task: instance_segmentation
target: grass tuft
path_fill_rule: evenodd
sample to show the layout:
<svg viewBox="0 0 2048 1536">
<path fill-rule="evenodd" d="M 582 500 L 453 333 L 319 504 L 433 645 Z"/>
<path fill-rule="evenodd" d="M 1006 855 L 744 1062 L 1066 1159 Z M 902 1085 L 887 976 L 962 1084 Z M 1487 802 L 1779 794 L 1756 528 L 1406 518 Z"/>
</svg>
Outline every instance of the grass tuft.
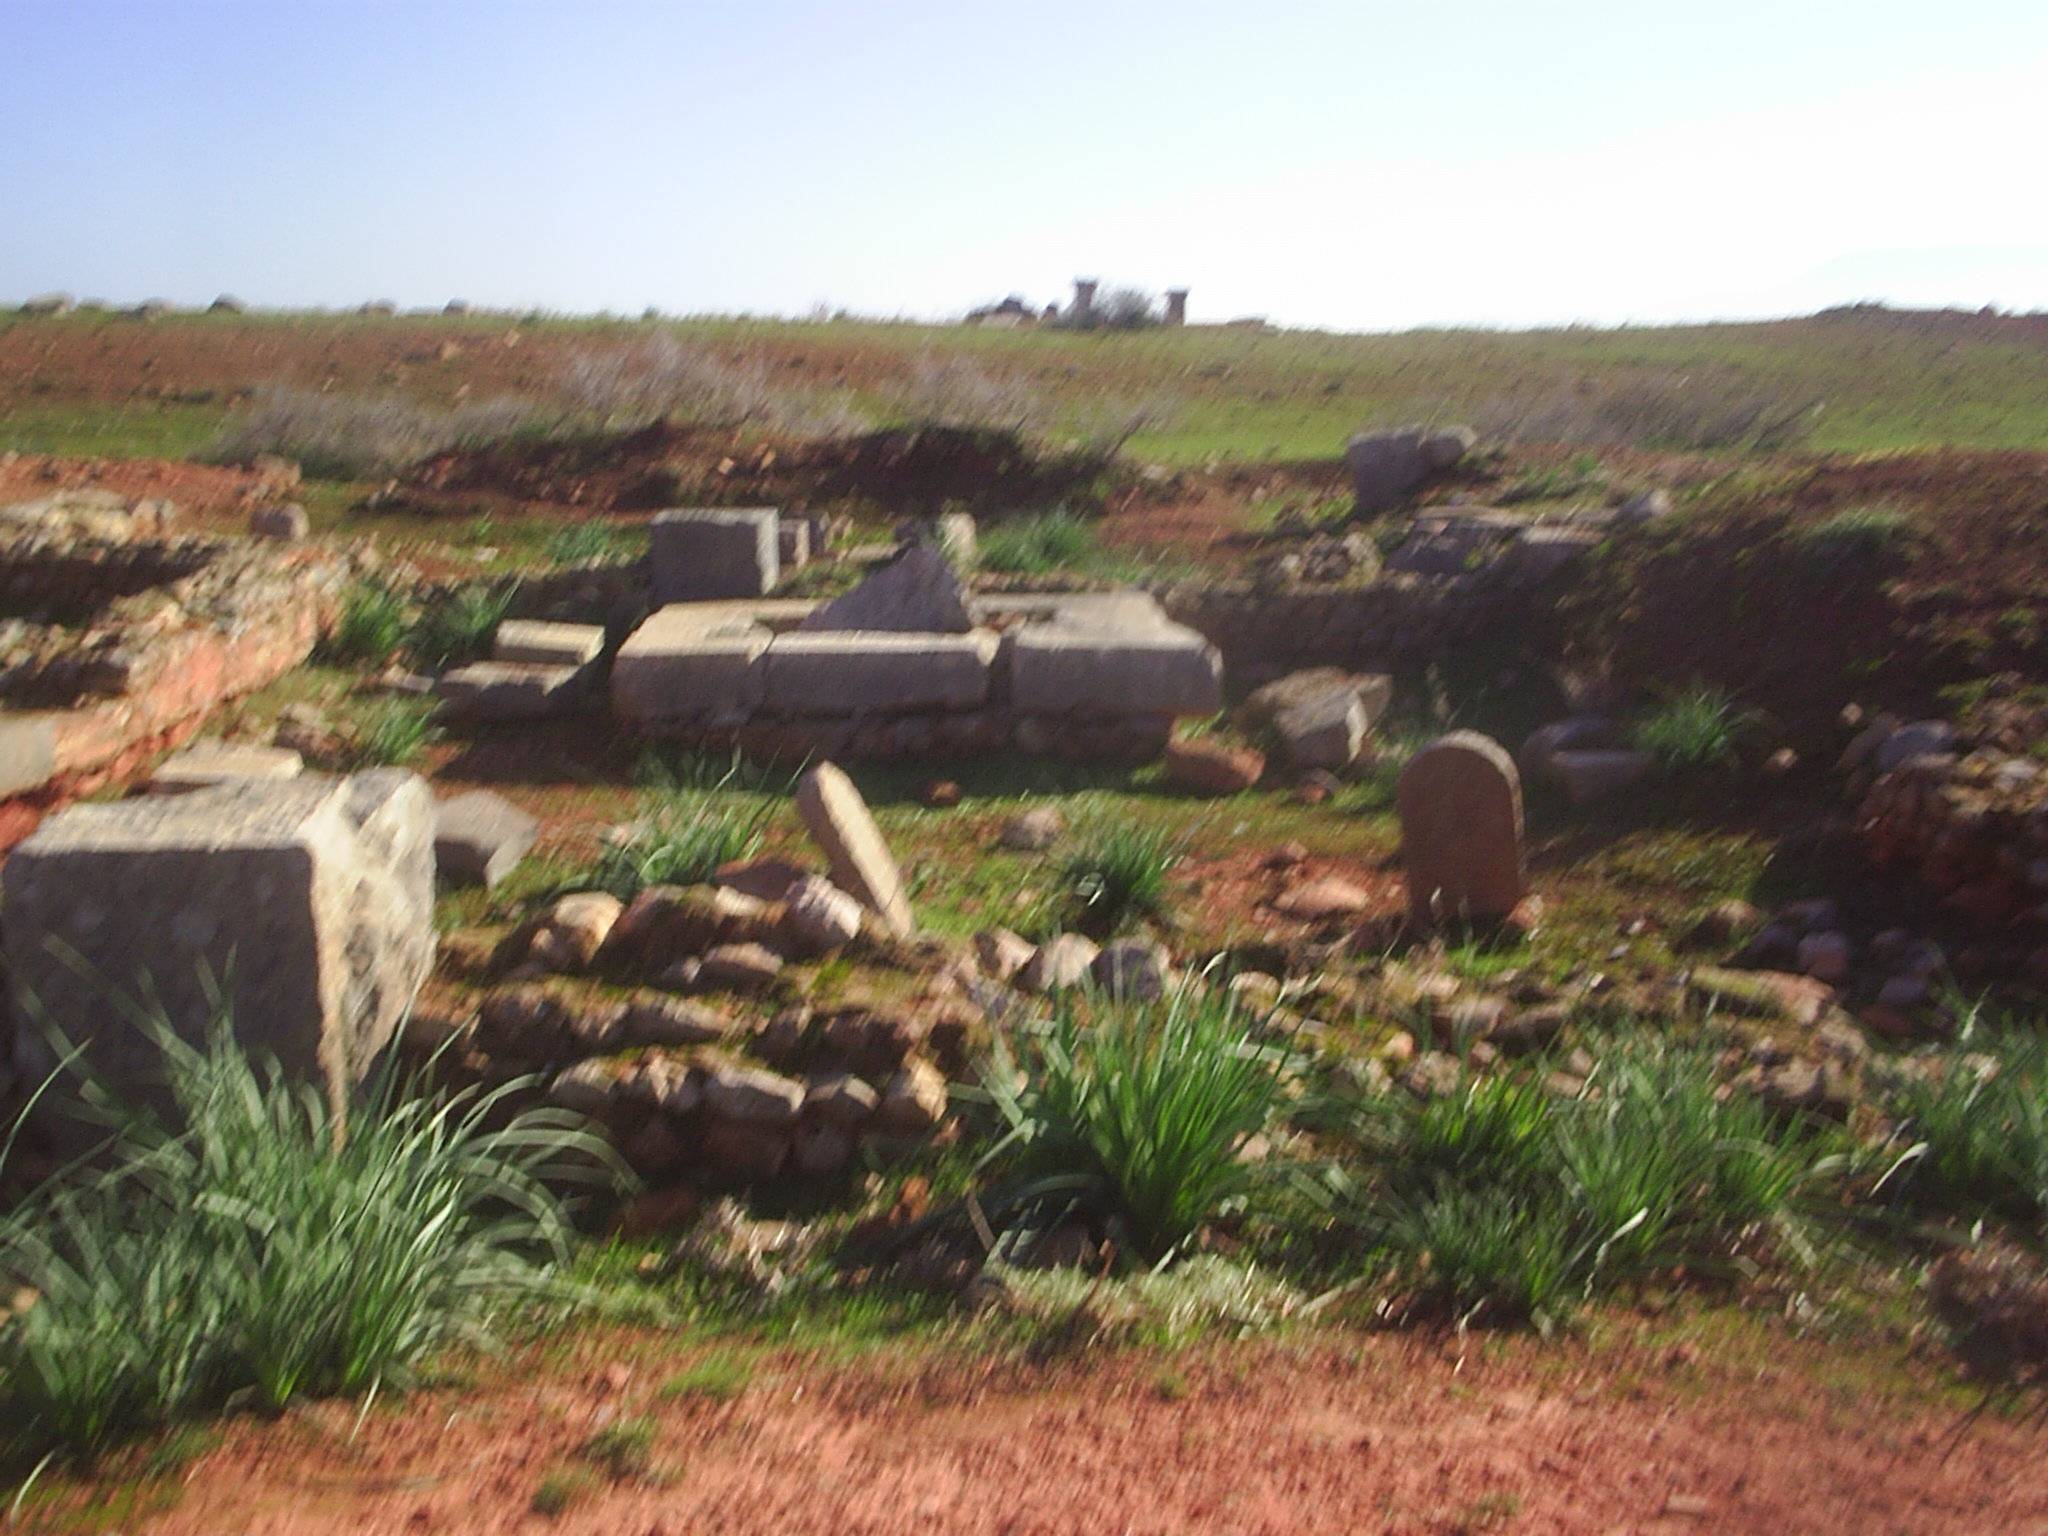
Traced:
<svg viewBox="0 0 2048 1536">
<path fill-rule="evenodd" d="M 652 884 L 684 886 L 708 882 L 724 864 L 753 857 L 762 845 L 763 829 L 773 803 L 765 801 L 750 810 L 691 794 L 657 798 L 632 829 L 602 849 L 590 872 L 589 883 L 627 902 Z"/>
<path fill-rule="evenodd" d="M 1630 735 L 1637 749 L 1651 754 L 1667 772 L 1684 773 L 1726 767 L 1735 760 L 1740 739 L 1754 724 L 1753 717 L 1724 692 L 1705 684 L 1670 694 L 1635 725 Z"/>
<path fill-rule="evenodd" d="M 511 588 L 470 587 L 424 607 L 408 628 L 405 645 L 412 662 L 425 670 L 438 671 L 484 657 L 489 652 L 498 627 L 508 613 L 515 592 Z"/>
<path fill-rule="evenodd" d="M 357 767 L 400 767 L 412 765 L 442 734 L 434 722 L 434 704 L 416 699 L 391 699 L 379 705 L 366 716 L 353 735 L 352 756 Z"/>
<path fill-rule="evenodd" d="M 1180 1252 L 1208 1222 L 1241 1207 L 1267 1172 L 1240 1154 L 1271 1120 L 1280 1102 L 1285 1054 L 1256 1041 L 1254 1021 L 1208 991 L 1184 987 L 1155 1004 L 1099 1004 L 1086 1018 L 1075 999 L 1062 998 L 1050 1022 L 999 1036 L 984 1083 L 1005 1131 L 984 1165 L 998 1171 L 1003 1184 L 990 1205 L 1012 1213 L 1011 1238 L 1028 1242 L 1032 1233 L 1078 1212 L 1118 1220 L 1148 1259 L 1166 1260 Z"/>
<path fill-rule="evenodd" d="M 988 526 L 978 534 L 976 560 L 981 569 L 999 574 L 1042 575 L 1080 570 L 1093 564 L 1101 554 L 1100 540 L 1093 522 L 1081 515 L 1060 509 L 1006 519 Z"/>
<path fill-rule="evenodd" d="M 448 1344 L 488 1344 L 495 1324 L 516 1309 L 561 1300 L 571 1224 L 549 1181 L 615 1167 L 601 1143 L 556 1111 L 509 1112 L 504 1090 L 435 1101 L 389 1072 L 359 1094 L 342 1119 L 323 1094 L 244 1054 L 223 1019 L 201 1050 L 154 1026 L 170 1102 L 167 1117 L 125 1105 L 88 1083 L 86 1100 L 119 1128 L 103 1160 L 39 1187 L 0 1222 L 0 1273 L 37 1293 L 36 1303 L 0 1325 L 0 1413 L 11 1451 L 28 1456 L 60 1451 L 86 1459 L 122 1440 L 243 1398 L 274 1410 L 303 1395 L 364 1392 L 406 1384 L 416 1367 Z"/>
<path fill-rule="evenodd" d="M 1118 821 L 1090 829 L 1063 862 L 1061 871 L 1062 909 L 1055 915 L 1060 922 L 1101 937 L 1117 934 L 1144 918 L 1164 914 L 1170 898 L 1169 876 L 1181 858 L 1182 842 L 1164 829 Z"/>
<path fill-rule="evenodd" d="M 397 593 L 372 583 L 358 583 L 346 595 L 337 623 L 320 648 L 324 659 L 345 664 L 380 665 L 390 660 L 405 642 L 410 622 L 405 602 Z"/>
<path fill-rule="evenodd" d="M 728 1403 L 740 1397 L 752 1383 L 753 1371 L 749 1363 L 737 1356 L 718 1354 L 708 1356 L 670 1377 L 662 1389 L 662 1397 L 672 1400 L 694 1399 Z"/>
</svg>

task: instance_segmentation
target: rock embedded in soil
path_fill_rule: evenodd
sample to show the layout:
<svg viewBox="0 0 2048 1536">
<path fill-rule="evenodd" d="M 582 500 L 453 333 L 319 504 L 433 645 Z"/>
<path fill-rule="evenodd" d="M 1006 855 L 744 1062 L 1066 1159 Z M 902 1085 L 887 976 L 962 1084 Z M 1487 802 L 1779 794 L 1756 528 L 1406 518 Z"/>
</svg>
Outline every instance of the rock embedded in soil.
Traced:
<svg viewBox="0 0 2048 1536">
<path fill-rule="evenodd" d="M 848 1131 L 856 1131 L 865 1126 L 873 1116 L 881 1100 L 878 1091 L 862 1079 L 849 1073 L 841 1073 L 813 1080 L 808 1086 L 802 1109 L 803 1118 Z"/>
<path fill-rule="evenodd" d="M 1117 940 L 1103 947 L 1089 965 L 1089 976 L 1093 984 L 1114 1000 L 1142 1003 L 1156 1001 L 1166 993 L 1172 982 L 1171 956 L 1163 944 L 1148 939 L 1132 937 Z"/>
<path fill-rule="evenodd" d="M 834 884 L 856 896 L 867 908 L 877 914 L 895 937 L 908 938 L 914 931 L 914 920 L 899 869 L 861 794 L 844 772 L 831 763 L 820 763 L 804 775 L 796 791 L 796 805 L 808 832 L 828 858 Z"/>
<path fill-rule="evenodd" d="M 1056 807 L 1044 806 L 1024 811 L 1006 821 L 999 832 L 998 841 L 1005 848 L 1017 851 L 1039 852 L 1050 848 L 1063 834 L 1066 828 L 1065 816 Z"/>
<path fill-rule="evenodd" d="M 1034 946 L 1013 931 L 998 928 L 977 933 L 972 942 L 976 963 L 983 974 L 997 981 L 1007 982 L 1016 977 L 1034 954 Z"/>
<path fill-rule="evenodd" d="M 297 778 L 304 770 L 302 754 L 284 747 L 210 741 L 195 745 L 166 759 L 151 776 L 146 787 L 150 794 L 182 794 L 238 782 Z"/>
<path fill-rule="evenodd" d="M 713 1066 L 702 1075 L 702 1105 L 707 1112 L 729 1122 L 784 1128 L 795 1123 L 804 1105 L 806 1093 L 803 1083 L 763 1069 L 732 1065 Z"/>
<path fill-rule="evenodd" d="M 294 542 L 307 538 L 311 530 L 310 518 L 303 506 L 295 503 L 281 503 L 257 508 L 250 513 L 248 527 L 251 536 L 285 542 Z"/>
<path fill-rule="evenodd" d="M 780 976 L 784 963 L 781 957 L 763 945 L 753 943 L 718 945 L 701 956 L 699 977 L 703 983 L 741 991 L 758 990 L 770 985 Z"/>
<path fill-rule="evenodd" d="M 1265 769 L 1264 755 L 1253 749 L 1204 740 L 1176 740 L 1168 744 L 1164 760 L 1166 781 L 1173 787 L 1186 793 L 1209 796 L 1230 795 L 1256 786 Z"/>
<path fill-rule="evenodd" d="M 800 954 L 827 955 L 852 942 L 860 934 L 861 908 L 859 901 L 820 876 L 808 875 L 790 885 L 783 898 L 784 928 Z"/>
<path fill-rule="evenodd" d="M 949 1103 L 948 1089 L 944 1078 L 930 1063 L 914 1059 L 892 1078 L 885 1089 L 869 1126 L 872 1133 L 888 1137 L 913 1137 L 927 1134 L 944 1119 Z"/>
<path fill-rule="evenodd" d="M 1354 884 L 1337 877 L 1323 877 L 1291 887 L 1272 903 L 1274 910 L 1284 916 L 1303 922 L 1318 922 L 1361 913 L 1369 907 L 1371 898 L 1368 893 Z"/>
<path fill-rule="evenodd" d="M 622 903 L 615 897 L 602 892 L 577 892 L 561 897 L 551 906 L 530 950 L 531 956 L 552 971 L 577 972 L 588 969 L 623 913 Z"/>
<path fill-rule="evenodd" d="M 1061 934 L 1040 946 L 1017 974 L 1018 985 L 1026 991 L 1042 995 L 1051 995 L 1081 984 L 1087 980 L 1094 961 L 1100 952 L 1098 946 L 1084 936 L 1075 934 Z"/>
<path fill-rule="evenodd" d="M 438 874 L 444 882 L 494 887 L 524 859 L 539 835 L 539 820 L 492 791 L 476 790 L 436 803 L 434 847 Z"/>
</svg>

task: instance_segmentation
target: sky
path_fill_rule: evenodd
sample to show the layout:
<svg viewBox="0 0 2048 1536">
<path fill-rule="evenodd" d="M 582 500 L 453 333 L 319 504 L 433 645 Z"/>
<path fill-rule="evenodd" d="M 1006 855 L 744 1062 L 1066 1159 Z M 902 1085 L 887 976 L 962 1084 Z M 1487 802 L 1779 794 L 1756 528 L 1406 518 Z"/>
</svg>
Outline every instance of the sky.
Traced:
<svg viewBox="0 0 2048 1536">
<path fill-rule="evenodd" d="M 0 304 L 51 290 L 110 300 L 203 303 L 226 291 L 260 307 L 352 306 L 368 299 L 575 311 L 804 314 L 819 308 L 938 319 L 1011 292 L 1058 301 L 1079 274 L 1146 288 L 1188 287 L 1193 321 L 1247 317 L 1344 330 L 1649 322 L 1798 313 L 1845 302 L 2048 310 L 2048 0 L 1464 0 L 1128 0 L 991 6 L 971 0 L 0 0 Z"/>
</svg>

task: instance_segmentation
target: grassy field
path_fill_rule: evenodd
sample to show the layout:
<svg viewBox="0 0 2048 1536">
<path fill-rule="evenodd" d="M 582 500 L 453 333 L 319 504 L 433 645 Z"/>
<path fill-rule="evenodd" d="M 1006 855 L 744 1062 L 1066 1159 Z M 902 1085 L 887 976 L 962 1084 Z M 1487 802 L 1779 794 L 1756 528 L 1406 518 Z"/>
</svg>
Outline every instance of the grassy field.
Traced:
<svg viewBox="0 0 2048 1536">
<path fill-rule="evenodd" d="M 2048 340 L 2034 319 L 1857 311 L 1787 321 L 1669 328 L 1511 332 L 1432 331 L 1372 336 L 1202 328 L 1122 334 L 1009 331 L 848 320 L 801 322 L 726 318 L 627 322 L 534 316 L 368 317 L 298 314 L 169 316 L 150 323 L 93 311 L 57 318 L 0 317 L 0 448 L 47 452 L 179 456 L 202 450 L 248 391 L 272 383 L 445 402 L 509 394 L 544 404 L 563 400 L 567 373 L 578 361 L 665 335 L 748 371 L 772 391 L 812 398 L 878 423 L 900 418 L 919 374 L 964 366 L 1015 396 L 1048 429 L 1087 432 L 1140 411 L 1152 420 L 1129 444 L 1135 457 L 1173 464 L 1327 457 L 1358 427 L 1421 418 L 1472 418 L 1482 427 L 1539 410 L 1674 386 L 1732 391 L 1794 409 L 1817 406 L 1807 446 L 1820 451 L 1864 452 L 1936 445 L 2048 448 Z"/>
</svg>

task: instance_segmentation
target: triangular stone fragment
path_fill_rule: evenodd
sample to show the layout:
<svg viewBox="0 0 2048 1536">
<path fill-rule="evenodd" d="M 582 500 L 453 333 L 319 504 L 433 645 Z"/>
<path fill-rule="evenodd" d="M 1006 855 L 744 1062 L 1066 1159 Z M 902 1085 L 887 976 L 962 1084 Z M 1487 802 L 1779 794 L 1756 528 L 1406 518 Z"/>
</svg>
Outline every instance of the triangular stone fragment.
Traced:
<svg viewBox="0 0 2048 1536">
<path fill-rule="evenodd" d="M 899 556 L 872 572 L 858 586 L 814 611 L 798 625 L 803 631 L 872 631 L 966 633 L 973 627 L 960 579 L 939 549 L 920 544 L 907 547 Z"/>
</svg>

